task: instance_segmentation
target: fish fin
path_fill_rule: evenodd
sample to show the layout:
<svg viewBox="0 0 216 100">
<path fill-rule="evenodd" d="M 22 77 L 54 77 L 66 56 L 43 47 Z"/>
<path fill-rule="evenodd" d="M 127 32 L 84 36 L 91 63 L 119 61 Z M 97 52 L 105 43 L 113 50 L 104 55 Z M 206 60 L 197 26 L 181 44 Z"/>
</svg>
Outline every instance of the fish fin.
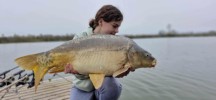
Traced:
<svg viewBox="0 0 216 100">
<path fill-rule="evenodd" d="M 35 66 L 33 70 L 34 72 L 35 77 L 34 75 L 35 79 L 35 93 L 37 90 L 37 88 L 41 80 L 47 72 L 48 70 L 48 68 L 46 67 L 40 67 L 36 66 L 36 68 Z"/>
<path fill-rule="evenodd" d="M 121 74 L 125 73 L 126 71 L 130 70 L 131 66 L 131 64 L 127 62 L 124 66 L 124 67 L 120 69 L 115 72 L 114 72 L 112 76 L 115 77 L 123 76 Z"/>
<path fill-rule="evenodd" d="M 117 77 L 123 73 L 129 70 L 129 68 L 125 67 L 127 68 L 123 68 L 119 70 L 118 69 L 115 73 L 114 71 L 113 77 Z"/>
<path fill-rule="evenodd" d="M 36 66 L 38 66 L 37 59 L 37 58 L 40 54 L 39 52 L 38 54 L 34 54 L 21 57 L 17 58 L 16 60 L 15 58 L 15 61 L 18 65 L 19 66 L 26 70 L 31 70 Z"/>
<path fill-rule="evenodd" d="M 16 59 L 15 60 L 15 61 L 18 65 L 19 66 L 23 68 L 24 69 L 28 70 L 32 70 L 34 71 L 35 83 L 35 93 L 36 91 L 41 79 L 42 79 L 48 70 L 48 67 L 43 67 L 39 66 L 38 62 L 37 61 L 38 56 L 39 56 L 43 53 L 37 53 L 39 54 L 34 54 L 21 57 L 20 57 Z"/>
<path fill-rule="evenodd" d="M 92 82 L 95 88 L 95 89 L 99 89 L 102 85 L 105 75 L 106 74 L 89 74 L 90 79 Z"/>
<path fill-rule="evenodd" d="M 64 67 L 54 67 L 50 69 L 48 73 L 50 74 L 62 72 L 64 71 Z"/>
</svg>

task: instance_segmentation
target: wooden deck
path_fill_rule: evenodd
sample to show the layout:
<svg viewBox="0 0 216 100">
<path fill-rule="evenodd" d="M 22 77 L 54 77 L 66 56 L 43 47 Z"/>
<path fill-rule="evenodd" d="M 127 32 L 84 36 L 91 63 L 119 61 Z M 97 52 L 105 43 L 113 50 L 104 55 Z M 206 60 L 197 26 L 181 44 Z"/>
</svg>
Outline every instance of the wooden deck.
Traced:
<svg viewBox="0 0 216 100">
<path fill-rule="evenodd" d="M 64 100 L 69 100 L 70 92 L 71 86 L 72 88 L 72 83 L 70 82 L 72 80 L 71 77 L 64 77 L 67 79 L 67 80 L 64 79 L 63 78 L 53 79 L 50 81 L 46 80 L 48 81 L 41 82 L 41 83 L 38 87 L 37 91 L 35 94 L 35 89 L 34 87 L 27 89 L 27 85 L 17 87 L 17 88 L 14 86 L 10 88 L 8 92 L 8 94 L 6 90 L 5 90 L 0 93 L 0 100 Z M 1 99 L 1 97 L 6 93 L 6 95 Z M 18 92 L 15 91 L 18 90 Z"/>
</svg>

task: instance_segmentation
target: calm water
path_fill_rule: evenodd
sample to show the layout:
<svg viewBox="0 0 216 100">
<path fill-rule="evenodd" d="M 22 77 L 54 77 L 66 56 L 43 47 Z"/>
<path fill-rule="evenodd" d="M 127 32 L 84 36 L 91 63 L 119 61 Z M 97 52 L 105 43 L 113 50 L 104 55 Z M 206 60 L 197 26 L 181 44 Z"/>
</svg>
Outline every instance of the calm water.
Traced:
<svg viewBox="0 0 216 100">
<path fill-rule="evenodd" d="M 216 98 L 216 53 L 215 55 L 216 47 L 216 37 L 202 37 L 197 38 L 170 38 L 148 39 L 134 39 L 139 45 L 151 53 L 158 60 L 158 64 L 155 68 L 147 69 L 139 69 L 120 80 L 123 86 L 122 96 L 121 94 L 120 100 L 215 100 Z M 38 43 L 30 43 L 8 44 L 0 44 L 0 72 L 1 72 L 16 66 L 14 62 L 14 59 L 20 56 L 45 51 L 55 47 L 63 43 L 64 42 L 42 42 Z"/>
</svg>

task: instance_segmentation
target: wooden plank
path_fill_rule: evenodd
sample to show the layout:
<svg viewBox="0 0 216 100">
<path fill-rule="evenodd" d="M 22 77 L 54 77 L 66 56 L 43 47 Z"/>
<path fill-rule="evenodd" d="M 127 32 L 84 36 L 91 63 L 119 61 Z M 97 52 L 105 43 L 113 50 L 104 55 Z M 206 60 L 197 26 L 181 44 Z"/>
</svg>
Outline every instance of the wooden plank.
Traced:
<svg viewBox="0 0 216 100">
<path fill-rule="evenodd" d="M 71 87 L 72 87 L 72 83 L 67 81 L 66 80 L 62 78 L 57 78 L 59 79 L 53 79 L 51 82 L 47 81 L 42 82 L 38 87 L 37 91 L 35 94 L 35 89 L 34 87 L 29 89 L 28 90 L 27 85 L 24 86 L 18 90 L 18 93 L 13 92 L 11 92 L 16 90 L 15 86 L 10 89 L 10 93 L 6 94 L 4 98 L 1 100 L 20 100 L 18 99 L 25 100 L 58 100 L 69 100 Z M 72 78 L 70 77 L 64 77 L 68 80 L 72 80 Z M 0 93 L 0 97 L 1 97 L 6 91 Z"/>
<path fill-rule="evenodd" d="M 72 83 L 63 82 L 65 81 L 59 81 L 61 82 L 55 81 L 57 82 L 50 82 L 40 83 L 42 84 L 38 86 L 38 91 L 41 92 L 46 90 L 47 89 L 51 89 L 57 87 L 59 87 L 63 85 L 67 85 L 68 83 L 68 85 Z M 24 87 L 19 90 L 19 92 L 20 94 L 25 93 L 34 92 L 34 87 L 29 89 L 28 90 L 27 86 Z M 14 88 L 12 89 L 10 89 L 14 91 L 16 89 Z"/>
<path fill-rule="evenodd" d="M 4 97 L 10 99 L 11 98 L 12 99 L 14 97 L 25 97 L 26 98 L 31 97 L 29 98 L 33 97 L 37 97 L 40 96 L 41 97 L 45 97 L 47 94 L 47 96 L 58 93 L 60 90 L 61 92 L 68 91 L 68 93 L 71 87 L 69 86 L 64 86 L 66 85 L 58 87 L 53 88 L 49 88 L 45 90 L 41 89 L 40 90 L 42 91 L 37 91 L 37 93 L 36 93 L 33 91 L 32 91 L 28 93 L 21 93 L 23 94 L 19 93 L 18 95 L 12 97 L 11 95 Z"/>
</svg>

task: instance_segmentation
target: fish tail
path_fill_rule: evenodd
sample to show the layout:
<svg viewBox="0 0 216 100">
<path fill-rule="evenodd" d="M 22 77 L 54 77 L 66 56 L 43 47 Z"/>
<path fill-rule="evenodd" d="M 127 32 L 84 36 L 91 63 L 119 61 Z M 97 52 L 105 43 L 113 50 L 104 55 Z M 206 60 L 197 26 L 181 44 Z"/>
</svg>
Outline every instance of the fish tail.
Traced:
<svg viewBox="0 0 216 100">
<path fill-rule="evenodd" d="M 35 77 L 34 75 L 35 79 L 35 93 L 37 90 L 37 88 L 40 83 L 40 82 L 43 78 L 46 73 L 48 72 L 48 68 L 45 68 L 37 66 L 36 67 L 35 66 L 33 70 L 34 72 Z"/>
<path fill-rule="evenodd" d="M 37 59 L 38 56 L 42 54 L 40 53 L 36 54 L 34 54 L 21 57 L 20 57 L 16 59 L 15 60 L 15 61 L 18 65 L 19 66 L 26 70 L 33 70 L 34 68 L 34 67 L 38 66 Z"/>
<path fill-rule="evenodd" d="M 47 72 L 48 71 L 48 67 L 43 67 L 39 65 L 37 61 L 38 57 L 42 55 L 44 53 L 37 53 L 39 54 L 34 54 L 21 57 L 20 57 L 16 59 L 15 60 L 15 61 L 18 65 L 19 66 L 24 69 L 27 70 L 32 70 L 34 71 L 35 79 L 35 93 L 36 91 L 41 79 L 42 79 Z"/>
</svg>

